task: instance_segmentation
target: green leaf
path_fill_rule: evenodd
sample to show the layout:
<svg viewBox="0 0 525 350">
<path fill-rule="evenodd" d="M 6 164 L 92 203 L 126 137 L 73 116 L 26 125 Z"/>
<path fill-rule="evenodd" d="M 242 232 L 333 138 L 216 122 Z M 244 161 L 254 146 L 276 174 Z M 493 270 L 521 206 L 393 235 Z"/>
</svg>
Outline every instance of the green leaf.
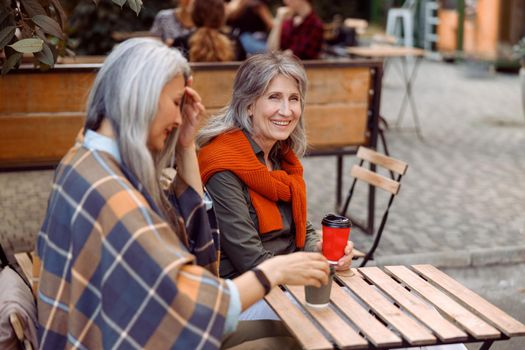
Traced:
<svg viewBox="0 0 525 350">
<path fill-rule="evenodd" d="M 62 6 L 59 1 L 60 0 L 50 0 L 55 9 L 58 14 L 61 23 L 60 23 L 62 28 L 64 28 L 67 18 L 64 10 Z"/>
<path fill-rule="evenodd" d="M 136 14 L 137 15 L 139 14 L 142 6 L 142 1 L 140 0 L 128 0 L 128 4 L 129 6 Z"/>
<path fill-rule="evenodd" d="M 51 67 L 53 67 L 54 63 L 54 57 L 52 52 L 48 45 L 44 43 L 43 47 L 41 51 L 34 54 L 35 57 L 41 62 Z"/>
<path fill-rule="evenodd" d="M 42 30 L 41 28 L 37 27 L 35 27 L 35 32 L 36 36 L 43 40 L 43 41 L 47 41 L 47 39 L 46 35 Z"/>
<path fill-rule="evenodd" d="M 15 34 L 16 26 L 8 26 L 0 31 L 0 50 L 4 48 L 11 40 Z"/>
<path fill-rule="evenodd" d="M 46 15 L 46 13 L 44 9 L 38 0 L 21 0 L 21 2 L 26 12 L 30 17 L 34 17 L 36 15 Z"/>
<path fill-rule="evenodd" d="M 121 7 L 125 4 L 127 0 L 112 0 L 112 2 L 120 6 Z"/>
<path fill-rule="evenodd" d="M 4 64 L 2 68 L 1 74 L 4 75 L 8 73 L 19 61 L 22 57 L 23 55 L 20 53 L 16 52 L 10 56 Z"/>
<path fill-rule="evenodd" d="M 59 38 L 64 39 L 65 39 L 65 36 L 61 29 L 59 24 L 53 19 L 47 16 L 43 15 L 37 15 L 31 18 L 31 20 L 37 25 L 45 32 Z"/>
<path fill-rule="evenodd" d="M 43 47 L 44 41 L 38 38 L 30 38 L 28 39 L 23 39 L 18 41 L 13 44 L 8 46 L 12 47 L 15 50 L 21 53 L 33 53 L 41 51 Z"/>
</svg>

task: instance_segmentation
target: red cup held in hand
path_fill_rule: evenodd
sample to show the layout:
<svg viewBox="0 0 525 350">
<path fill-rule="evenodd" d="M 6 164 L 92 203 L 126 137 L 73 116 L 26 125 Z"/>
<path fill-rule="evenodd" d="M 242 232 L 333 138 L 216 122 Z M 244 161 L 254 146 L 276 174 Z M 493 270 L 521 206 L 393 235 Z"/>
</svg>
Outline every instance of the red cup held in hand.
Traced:
<svg viewBox="0 0 525 350">
<path fill-rule="evenodd" d="M 348 241 L 351 228 L 351 221 L 346 217 L 333 214 L 328 214 L 323 218 L 322 223 L 323 240 L 322 245 L 322 253 L 327 259 L 329 263 L 336 264 L 340 258 L 344 256 L 344 250 Z"/>
</svg>

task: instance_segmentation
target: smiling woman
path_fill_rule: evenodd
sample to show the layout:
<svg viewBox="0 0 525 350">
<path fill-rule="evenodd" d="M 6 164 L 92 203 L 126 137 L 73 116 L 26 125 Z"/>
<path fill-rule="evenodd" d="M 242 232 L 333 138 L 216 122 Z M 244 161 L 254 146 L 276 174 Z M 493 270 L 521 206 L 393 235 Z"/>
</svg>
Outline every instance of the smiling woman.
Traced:
<svg viewBox="0 0 525 350">
<path fill-rule="evenodd" d="M 288 254 L 299 250 L 316 251 L 320 240 L 311 224 L 307 221 L 306 192 L 302 166 L 299 158 L 305 153 L 306 141 L 303 114 L 307 81 L 304 69 L 299 60 L 289 55 L 272 53 L 251 56 L 241 65 L 235 77 L 231 102 L 220 115 L 210 118 L 197 137 L 197 142 L 200 146 L 199 161 L 202 179 L 212 198 L 219 223 L 221 243 L 220 275 L 229 279 L 237 276 L 274 256 Z M 241 319 L 277 318 L 261 301 L 242 315 Z M 338 269 L 348 269 L 351 263 L 352 243 L 348 244 L 345 254 L 338 262 Z"/>
<path fill-rule="evenodd" d="M 273 168 L 272 163 L 268 158 L 272 148 L 279 141 L 286 141 L 297 125 L 302 115 L 302 111 L 300 94 L 297 86 L 297 82 L 292 78 L 282 75 L 278 75 L 270 83 L 265 94 L 256 100 L 248 109 L 253 125 L 253 132 L 252 136 L 254 140 L 261 148 L 265 156 L 265 161 L 267 168 L 271 171 Z"/>
</svg>

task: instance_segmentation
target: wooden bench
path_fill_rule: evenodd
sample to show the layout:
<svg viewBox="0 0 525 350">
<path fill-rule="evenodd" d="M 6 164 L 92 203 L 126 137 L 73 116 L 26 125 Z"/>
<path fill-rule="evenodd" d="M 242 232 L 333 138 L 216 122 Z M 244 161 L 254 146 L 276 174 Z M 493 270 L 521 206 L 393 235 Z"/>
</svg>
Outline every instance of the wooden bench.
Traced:
<svg viewBox="0 0 525 350">
<path fill-rule="evenodd" d="M 0 80 L 0 93 L 2 100 L 0 107 L 0 169 L 54 167 L 72 145 L 78 132 L 83 124 L 87 96 L 101 63 L 94 63 L 102 58 L 79 58 L 64 61 L 75 63 L 58 64 L 49 72 L 41 72 L 30 67 L 23 67 L 16 71 L 11 72 Z M 354 59 L 330 61 L 306 61 L 305 66 L 309 81 L 305 112 L 305 120 L 309 145 L 308 155 L 313 156 L 337 155 L 337 170 L 336 206 L 341 203 L 343 155 L 354 153 L 361 144 L 375 149 L 377 142 L 382 69 L 382 60 Z M 192 64 L 195 88 L 200 92 L 209 114 L 213 114 L 228 103 L 231 96 L 234 76 L 241 62 Z M 373 213 L 369 217 L 369 227 L 373 225 Z"/>
</svg>

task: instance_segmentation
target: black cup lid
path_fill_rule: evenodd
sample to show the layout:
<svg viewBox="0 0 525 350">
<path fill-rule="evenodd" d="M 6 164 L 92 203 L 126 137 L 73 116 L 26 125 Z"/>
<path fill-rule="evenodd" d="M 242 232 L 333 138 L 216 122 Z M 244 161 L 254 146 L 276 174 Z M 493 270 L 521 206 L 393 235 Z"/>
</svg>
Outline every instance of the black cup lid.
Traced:
<svg viewBox="0 0 525 350">
<path fill-rule="evenodd" d="M 341 228 L 347 228 L 352 226 L 350 219 L 344 216 L 342 216 L 334 214 L 329 214 L 324 217 L 322 221 L 322 225 L 330 227 Z"/>
</svg>

